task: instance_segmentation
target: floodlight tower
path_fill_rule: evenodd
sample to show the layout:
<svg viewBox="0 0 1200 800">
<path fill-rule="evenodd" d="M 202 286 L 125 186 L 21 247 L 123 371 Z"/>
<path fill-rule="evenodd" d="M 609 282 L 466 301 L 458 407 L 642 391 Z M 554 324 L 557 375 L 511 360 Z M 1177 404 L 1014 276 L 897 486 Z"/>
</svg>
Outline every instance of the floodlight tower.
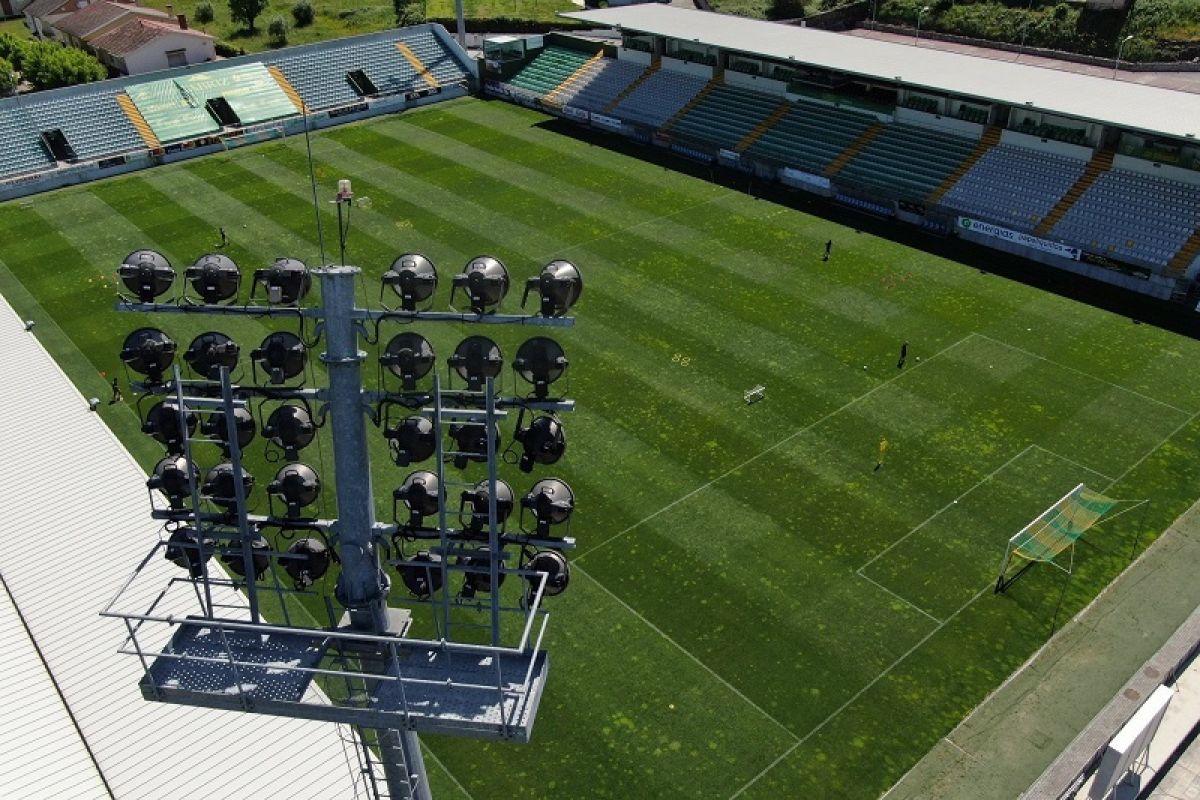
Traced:
<svg viewBox="0 0 1200 800">
<path fill-rule="evenodd" d="M 129 635 L 124 650 L 142 659 L 146 699 L 329 721 L 371 731 L 391 799 L 430 800 L 417 732 L 527 741 L 549 665 L 540 645 L 548 616 L 540 602 L 565 590 L 574 538 L 553 533 L 574 511 L 575 494 L 558 478 L 539 481 L 521 501 L 521 532 L 505 529 L 517 495 L 499 476 L 499 425 L 511 408 L 520 410 L 514 445 L 522 444 L 521 470 L 556 462 L 566 444 L 557 412 L 573 410 L 574 402 L 548 393 L 568 365 L 561 347 L 543 336 L 525 342 L 513 370 L 537 390 L 527 397 L 501 395 L 496 389 L 503 356 L 487 337 L 468 337 L 448 362 L 468 388 L 446 389 L 435 375 L 432 392 L 415 387 L 432 369 L 433 351 L 425 337 L 409 332 L 393 337 L 379 361 L 404 382 L 400 392 L 363 387 L 364 343 L 379 342 L 380 325 L 393 321 L 567 326 L 583 283 L 569 262 L 551 262 L 525 291 L 537 288 L 541 303 L 534 315 L 498 313 L 509 282 L 505 265 L 488 255 L 474 258 L 453 282 L 469 296 L 470 312 L 415 310 L 433 294 L 438 279 L 430 261 L 416 254 L 398 258 L 384 279 L 402 298 L 402 308 L 375 310 L 355 305 L 359 268 L 337 264 L 310 271 L 292 258 L 255 273 L 251 291 L 265 287 L 268 305 L 236 304 L 240 276 L 230 259 L 204 256 L 186 273 L 200 302 L 182 293 L 175 302 L 158 302 L 171 288 L 175 272 L 163 255 L 145 250 L 132 253 L 117 271 L 133 297 L 117 303 L 123 311 L 267 316 L 301 321 L 300 335 L 277 330 L 249 355 L 259 384 L 234 383 L 239 347 L 222 333 L 204 333 L 188 348 L 186 361 L 202 380 L 164 379 L 178 348 L 158 328 L 139 328 L 126 341 L 121 360 L 147 378 L 136 388 L 166 398 L 152 408 L 145 428 L 169 449 L 147 486 L 168 496 L 169 508 L 154 508 L 171 536 L 155 547 L 189 574 L 171 582 L 188 584 L 201 609 L 188 617 L 118 607 L 143 573 L 143 564 L 103 613 L 125 619 Z M 246 504 L 255 479 L 242 468 L 242 449 L 254 436 L 246 427 L 250 398 L 283 403 L 270 414 L 262 438 L 282 448 L 288 461 L 266 490 L 284 503 L 285 514 L 253 515 Z M 436 453 L 436 471 L 414 471 L 392 495 L 412 513 L 390 525 L 376 520 L 366 421 L 383 426 L 397 464 L 422 460 Z M 295 582 L 295 593 L 308 593 L 329 567 L 332 554 L 341 566 L 332 595 L 345 612 L 339 619 L 327 599 L 328 625 L 302 628 L 288 618 L 286 591 L 268 565 L 273 558 Z M 298 460 L 298 452 L 326 422 L 330 426 L 335 472 L 336 519 L 303 517 L 322 489 L 318 471 Z M 305 320 L 315 320 L 329 386 L 304 388 Z M 489 611 L 487 644 L 452 636 L 452 611 Z M 204 479 L 192 446 L 197 428 L 227 455 Z M 384 548 L 401 552 L 390 560 L 412 595 L 402 608 L 389 604 L 391 584 L 380 557 Z M 285 618 L 282 625 L 262 621 L 258 597 L 269 574 Z M 437 637 L 423 640 L 408 636 L 412 614 L 428 608 Z M 314 534 L 278 551 L 264 538 L 271 530 L 304 530 Z M 501 602 L 501 585 L 509 574 L 529 585 L 516 607 Z M 173 630 L 167 646 L 142 644 L 143 629 L 164 623 Z M 245 589 L 249 604 L 245 614 L 232 617 L 222 591 Z M 385 410 L 397 405 L 416 411 L 414 424 L 388 427 Z M 487 479 L 463 482 L 446 469 L 485 463 Z M 459 526 L 448 515 L 450 488 L 464 487 Z M 502 616 L 515 613 L 523 620 L 514 642 L 506 639 Z M 239 577 L 226 579 L 207 566 L 216 552 Z M 320 306 L 302 306 L 312 275 L 320 282 Z M 315 703 L 307 690 L 315 677 L 329 698 Z M 406 558 L 403 542 L 427 541 L 429 548 Z M 348 183 L 340 184 L 337 203 L 353 202 Z M 521 562 L 512 568 L 508 548 L 519 548 Z M 464 583 L 456 595 L 450 586 L 460 572 Z M 526 412 L 537 414 L 526 429 L 520 426 Z M 525 529 L 527 510 L 537 525 Z M 442 449 L 448 433 L 456 445 Z"/>
</svg>

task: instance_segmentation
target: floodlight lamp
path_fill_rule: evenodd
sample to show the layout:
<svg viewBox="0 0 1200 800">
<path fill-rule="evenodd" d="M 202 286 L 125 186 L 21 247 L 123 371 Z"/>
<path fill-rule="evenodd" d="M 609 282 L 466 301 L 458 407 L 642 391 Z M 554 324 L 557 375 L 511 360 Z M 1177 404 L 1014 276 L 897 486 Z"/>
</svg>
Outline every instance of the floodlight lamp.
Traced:
<svg viewBox="0 0 1200 800">
<path fill-rule="evenodd" d="M 475 335 L 468 337 L 459 343 L 452 355 L 448 358 L 447 362 L 467 384 L 468 391 L 478 391 L 482 389 L 487 378 L 499 376 L 503 366 L 503 355 L 498 345 L 488 337 Z"/>
<path fill-rule="evenodd" d="M 281 468 L 266 489 L 271 496 L 280 498 L 286 505 L 286 516 L 290 518 L 300 517 L 301 509 L 314 503 L 320 495 L 321 486 L 319 477 L 314 469 L 304 463 L 290 463 Z"/>
<path fill-rule="evenodd" d="M 565 372 L 569 363 L 561 346 L 553 340 L 546 337 L 533 337 L 520 345 L 513 363 L 513 369 L 522 379 L 534 386 L 535 397 L 544 398 L 548 395 L 549 385 L 558 380 Z"/>
<path fill-rule="evenodd" d="M 350 202 L 353 198 L 352 184 L 349 179 L 339 179 L 337 183 L 336 202 Z"/>
<path fill-rule="evenodd" d="M 270 564 L 270 558 L 271 546 L 263 536 L 257 536 L 251 543 L 251 559 L 255 580 L 261 579 Z M 238 542 L 234 549 L 222 556 L 222 560 L 234 574 L 240 577 L 246 577 L 244 548 Z"/>
<path fill-rule="evenodd" d="M 263 435 L 273 444 L 285 450 L 285 457 L 294 460 L 298 451 L 309 445 L 315 437 L 316 428 L 307 409 L 303 406 L 294 404 L 284 404 L 275 409 L 269 417 L 263 429 Z"/>
<path fill-rule="evenodd" d="M 306 296 L 311 287 L 311 278 L 307 266 L 299 260 L 290 258 L 279 258 L 269 267 L 255 271 L 254 276 L 255 289 L 260 285 L 266 290 L 268 302 L 272 304 L 295 305 Z"/>
<path fill-rule="evenodd" d="M 296 590 L 304 590 L 325 575 L 330 565 L 331 555 L 328 549 L 319 539 L 305 538 L 296 541 L 288 548 L 286 557 L 282 559 L 285 571 L 293 579 Z"/>
<path fill-rule="evenodd" d="M 415 471 L 407 476 L 401 486 L 394 490 L 393 499 L 404 503 L 410 512 L 409 526 L 420 527 L 424 518 L 437 513 L 440 507 L 440 483 L 437 475 L 429 471 Z"/>
<path fill-rule="evenodd" d="M 236 368 L 240 352 L 240 346 L 228 336 L 220 332 L 210 331 L 199 335 L 189 344 L 183 358 L 194 373 L 206 380 L 219 380 L 222 366 L 231 371 Z"/>
<path fill-rule="evenodd" d="M 434 366 L 436 357 L 432 346 L 426 338 L 415 332 L 406 332 L 395 335 L 387 344 L 384 352 L 380 357 L 380 363 L 391 371 L 394 375 L 402 380 L 402 385 L 405 390 L 414 390 L 418 380 L 426 376 Z"/>
<path fill-rule="evenodd" d="M 401 579 L 405 586 L 413 596 L 419 599 L 426 599 L 440 590 L 443 584 L 443 577 L 440 565 L 441 557 L 428 551 L 419 551 L 409 561 L 418 563 L 410 563 L 402 565 L 399 570 Z"/>
<path fill-rule="evenodd" d="M 237 509 L 236 489 L 234 468 L 231 463 L 225 462 L 218 465 L 209 470 L 200 489 L 200 494 L 214 504 L 231 512 Z M 248 499 L 253 489 L 255 481 L 254 477 L 243 468 L 241 478 L 243 494 L 243 499 Z"/>
<path fill-rule="evenodd" d="M 495 310 L 504 298 L 509 288 L 509 274 L 503 263 L 494 257 L 484 255 L 475 257 L 464 267 L 463 272 L 453 277 L 450 301 L 453 305 L 455 292 L 461 288 L 467 293 L 472 311 L 478 314 L 484 314 Z"/>
<path fill-rule="evenodd" d="M 522 517 L 525 509 L 529 509 L 536 521 L 536 531 L 539 536 L 548 536 L 550 527 L 568 521 L 574 511 L 575 497 L 569 485 L 557 478 L 548 478 L 536 482 L 521 500 Z"/>
<path fill-rule="evenodd" d="M 463 597 L 469 598 L 474 596 L 476 592 L 489 593 L 493 590 L 490 573 L 492 557 L 487 547 L 480 547 L 472 555 L 465 557 L 459 557 L 457 563 L 467 568 L 461 593 Z M 496 589 L 503 584 L 506 574 L 498 568 Z"/>
<path fill-rule="evenodd" d="M 234 407 L 233 412 L 233 424 L 239 450 L 244 449 L 254 438 L 256 434 L 256 423 L 249 409 L 242 407 Z M 224 411 L 219 411 L 212 414 L 200 424 L 200 432 L 221 444 L 224 450 L 228 452 L 230 448 L 229 443 L 230 439 L 228 423 Z"/>
<path fill-rule="evenodd" d="M 485 423 L 461 423 L 448 425 L 448 433 L 455 443 L 456 451 L 453 456 L 452 463 L 457 469 L 465 469 L 469 461 L 486 462 L 488 457 L 488 439 Z M 493 452 L 500 450 L 500 433 L 497 425 L 493 425 L 492 432 Z"/>
<path fill-rule="evenodd" d="M 155 299 L 170 290 L 175 278 L 175 272 L 169 261 L 161 254 L 152 250 L 138 250 L 129 254 L 118 268 L 118 275 L 126 288 L 136 296 L 139 302 L 152 303 Z"/>
<path fill-rule="evenodd" d="M 169 453 L 182 453 L 184 434 L 180 424 L 180 410 L 175 400 L 167 399 L 159 402 L 151 407 L 142 426 L 142 431 L 150 435 L 165 446 Z M 187 436 L 191 436 L 195 431 L 198 421 L 195 413 L 185 407 L 183 411 L 183 423 Z"/>
<path fill-rule="evenodd" d="M 202 541 L 195 530 L 186 526 L 176 528 L 169 538 L 164 553 L 165 558 L 180 567 L 188 570 L 190 575 L 193 579 L 201 577 L 205 571 L 204 565 L 212 556 L 213 552 L 214 540 L 206 537 Z"/>
<path fill-rule="evenodd" d="M 522 445 L 523 451 L 518 463 L 519 469 L 523 472 L 531 472 L 535 463 L 548 465 L 556 463 L 564 453 L 566 448 L 565 428 L 554 416 L 542 414 L 534 417 L 528 427 L 522 427 L 519 419 L 514 435 L 515 440 Z"/>
<path fill-rule="evenodd" d="M 465 530 L 468 534 L 479 534 L 489 526 L 489 509 L 491 494 L 488 480 L 483 480 L 470 489 L 463 491 L 461 497 L 460 518 L 469 513 L 469 517 L 464 524 Z M 514 505 L 514 494 L 510 485 L 502 480 L 497 480 L 495 496 L 496 517 L 494 521 L 497 529 L 502 531 L 507 518 L 511 515 Z"/>
<path fill-rule="evenodd" d="M 570 570 L 568 561 L 561 553 L 549 550 L 539 552 L 524 565 L 523 569 L 537 573 L 545 573 L 546 578 L 542 593 L 546 597 L 551 597 L 559 595 L 566 589 L 570 579 Z M 541 582 L 541 578 L 539 574 L 525 576 L 530 586 L 530 594 L 535 593 Z"/>
<path fill-rule="evenodd" d="M 438 285 L 438 276 L 434 264 L 422 254 L 403 254 L 393 262 L 390 269 L 383 276 L 383 285 L 390 285 L 401 299 L 401 309 L 414 312 L 419 304 L 431 298 Z"/>
<path fill-rule="evenodd" d="M 195 473 L 188 460 L 182 455 L 168 455 L 157 463 L 147 483 L 148 489 L 161 491 L 168 501 L 172 509 L 183 509 L 191 490 L 191 480 Z"/>
<path fill-rule="evenodd" d="M 555 260 L 546 265 L 538 276 L 532 277 L 527 281 L 525 292 L 522 299 L 523 308 L 531 290 L 536 290 L 540 297 L 540 314 L 545 317 L 556 317 L 564 315 L 578 300 L 582 292 L 583 284 L 580 272 L 574 264 L 565 260 Z"/>
<path fill-rule="evenodd" d="M 271 383 L 279 384 L 302 373 L 306 365 L 307 357 L 307 349 L 299 337 L 291 332 L 282 331 L 269 334 L 256 349 L 252 351 L 251 356 L 257 366 L 267 374 Z"/>
<path fill-rule="evenodd" d="M 190 282 L 193 289 L 205 304 L 217 304 L 235 297 L 240 287 L 241 273 L 235 262 L 226 255 L 211 253 L 202 256 L 192 265 L 185 270 L 185 278 Z"/>
<path fill-rule="evenodd" d="M 121 360 L 135 372 L 147 376 L 147 383 L 156 384 L 162 383 L 163 372 L 172 364 L 177 348 L 176 343 L 162 331 L 154 328 L 140 328 L 126 337 L 120 355 Z"/>
<path fill-rule="evenodd" d="M 396 426 L 385 428 L 384 435 L 388 440 L 389 448 L 393 459 L 398 466 L 407 466 L 412 463 L 423 461 L 433 455 L 437 445 L 437 441 L 432 421 L 416 415 L 404 418 Z"/>
</svg>

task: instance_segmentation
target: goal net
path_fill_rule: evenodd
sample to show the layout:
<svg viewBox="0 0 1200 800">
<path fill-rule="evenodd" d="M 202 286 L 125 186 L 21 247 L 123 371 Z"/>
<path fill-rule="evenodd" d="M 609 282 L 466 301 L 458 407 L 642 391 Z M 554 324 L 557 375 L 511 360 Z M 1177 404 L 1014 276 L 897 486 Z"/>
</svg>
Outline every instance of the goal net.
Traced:
<svg viewBox="0 0 1200 800">
<path fill-rule="evenodd" d="M 997 593 L 1004 591 L 1026 569 L 1038 562 L 1047 562 L 1069 574 L 1072 568 L 1075 542 L 1119 501 L 1089 489 L 1082 482 L 1008 540 L 995 589 Z M 1070 553 L 1065 566 L 1056 560 L 1065 550 Z M 1022 564 L 1015 574 L 1008 578 L 1009 568 L 1015 563 Z"/>
</svg>

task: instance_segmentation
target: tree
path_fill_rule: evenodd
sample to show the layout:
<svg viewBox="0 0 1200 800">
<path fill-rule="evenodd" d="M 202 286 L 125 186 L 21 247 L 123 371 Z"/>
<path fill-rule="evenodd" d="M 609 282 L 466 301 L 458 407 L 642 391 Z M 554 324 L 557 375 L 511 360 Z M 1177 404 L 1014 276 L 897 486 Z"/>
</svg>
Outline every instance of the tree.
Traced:
<svg viewBox="0 0 1200 800">
<path fill-rule="evenodd" d="M 229 0 L 231 18 L 235 21 L 244 23 L 251 33 L 255 32 L 254 22 L 266 9 L 268 5 L 268 0 Z"/>
<path fill-rule="evenodd" d="M 393 5 L 396 16 L 396 23 L 398 27 L 405 27 L 420 24 L 425 21 L 425 16 L 422 3 L 417 0 L 393 0 Z"/>
<path fill-rule="evenodd" d="M 6 96 L 15 94 L 19 78 L 16 73 L 12 62 L 5 58 L 0 57 L 0 96 Z"/>
<path fill-rule="evenodd" d="M 291 12 L 297 27 L 306 27 L 314 22 L 315 14 L 312 4 L 307 0 L 301 0 L 291 8 Z"/>
<path fill-rule="evenodd" d="M 63 47 L 49 42 L 36 41 L 25 44 L 21 61 L 21 71 L 24 79 L 39 89 L 54 88 L 101 80 L 107 77 L 107 69 L 91 55 L 81 50 Z"/>
<path fill-rule="evenodd" d="M 268 25 L 268 33 L 270 41 L 273 45 L 278 46 L 286 45 L 287 41 L 287 24 L 285 20 L 282 16 L 275 16 L 270 21 Z"/>
<path fill-rule="evenodd" d="M 210 2 L 201 2 L 195 6 L 193 14 L 196 21 L 201 24 L 207 24 L 212 22 L 215 17 L 214 9 Z"/>
</svg>

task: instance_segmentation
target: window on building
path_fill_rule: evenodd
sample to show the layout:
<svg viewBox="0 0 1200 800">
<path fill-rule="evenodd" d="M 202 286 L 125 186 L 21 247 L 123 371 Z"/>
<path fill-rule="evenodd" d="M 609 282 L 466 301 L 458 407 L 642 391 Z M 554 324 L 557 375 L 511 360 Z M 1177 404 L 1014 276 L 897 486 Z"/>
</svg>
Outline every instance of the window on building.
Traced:
<svg viewBox="0 0 1200 800">
<path fill-rule="evenodd" d="M 165 52 L 168 67 L 179 67 L 187 65 L 186 49 L 178 49 Z"/>
</svg>

